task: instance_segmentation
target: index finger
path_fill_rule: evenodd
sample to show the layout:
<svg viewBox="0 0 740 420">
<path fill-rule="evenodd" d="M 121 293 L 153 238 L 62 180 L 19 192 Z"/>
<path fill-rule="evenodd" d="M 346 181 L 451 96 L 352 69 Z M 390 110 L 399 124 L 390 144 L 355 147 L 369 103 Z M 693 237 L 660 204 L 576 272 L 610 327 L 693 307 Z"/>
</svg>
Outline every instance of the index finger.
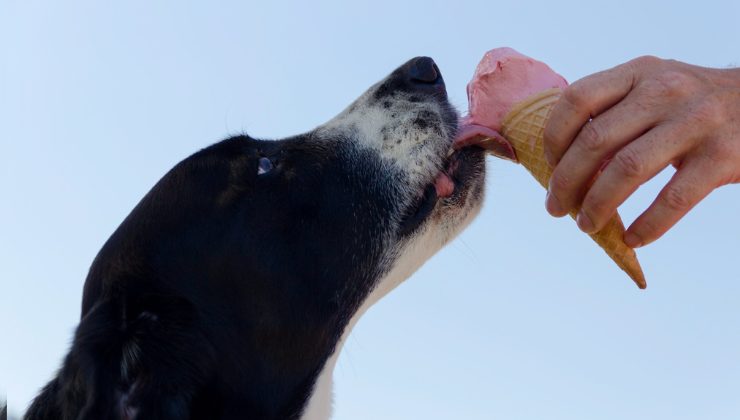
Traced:
<svg viewBox="0 0 740 420">
<path fill-rule="evenodd" d="M 551 167 L 555 167 L 562 157 L 586 122 L 618 103 L 630 92 L 634 84 L 635 77 L 632 64 L 629 62 L 586 77 L 577 81 L 565 89 L 560 99 L 555 105 L 544 130 L 544 150 L 546 158 Z"/>
</svg>

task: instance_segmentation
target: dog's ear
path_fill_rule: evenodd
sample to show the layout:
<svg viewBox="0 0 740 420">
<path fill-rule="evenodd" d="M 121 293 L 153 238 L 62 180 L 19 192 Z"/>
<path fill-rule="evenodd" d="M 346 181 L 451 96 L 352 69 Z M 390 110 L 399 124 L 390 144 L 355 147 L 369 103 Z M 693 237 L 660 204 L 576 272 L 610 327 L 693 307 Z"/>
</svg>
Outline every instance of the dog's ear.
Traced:
<svg viewBox="0 0 740 420">
<path fill-rule="evenodd" d="M 149 294 L 127 300 L 111 298 L 98 302 L 84 315 L 76 332 L 72 348 L 59 374 L 34 401 L 25 418 L 31 420 L 74 418 L 85 420 L 112 419 L 187 419 L 191 396 L 204 380 L 215 356 L 215 352 L 197 327 L 198 315 L 194 305 L 186 299 L 161 294 Z M 69 417 L 62 413 L 75 413 Z"/>
</svg>

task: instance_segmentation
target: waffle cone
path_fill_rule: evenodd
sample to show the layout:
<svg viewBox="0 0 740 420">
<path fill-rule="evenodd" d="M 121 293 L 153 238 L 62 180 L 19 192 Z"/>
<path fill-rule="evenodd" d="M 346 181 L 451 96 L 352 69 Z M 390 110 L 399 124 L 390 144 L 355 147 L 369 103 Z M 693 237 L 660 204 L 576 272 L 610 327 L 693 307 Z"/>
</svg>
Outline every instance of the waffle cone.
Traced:
<svg viewBox="0 0 740 420">
<path fill-rule="evenodd" d="M 560 96 L 560 89 L 555 88 L 534 95 L 519 103 L 505 116 L 502 125 L 501 133 L 505 139 L 511 143 L 516 153 L 518 161 L 531 173 L 544 188 L 548 187 L 552 171 L 544 156 L 543 139 L 544 128 L 554 105 Z M 624 270 L 641 289 L 646 288 L 646 282 L 640 265 L 634 250 L 626 245 L 623 240 L 625 229 L 619 214 L 615 214 L 601 231 L 589 235 L 623 271 Z M 571 217 L 575 218 L 577 210 L 571 213 Z"/>
</svg>

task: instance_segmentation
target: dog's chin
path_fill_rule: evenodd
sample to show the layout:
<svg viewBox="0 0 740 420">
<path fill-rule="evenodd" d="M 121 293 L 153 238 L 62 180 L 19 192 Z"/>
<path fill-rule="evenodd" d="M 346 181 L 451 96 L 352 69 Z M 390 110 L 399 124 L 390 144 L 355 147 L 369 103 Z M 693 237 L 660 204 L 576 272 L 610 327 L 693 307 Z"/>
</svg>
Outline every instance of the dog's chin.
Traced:
<svg viewBox="0 0 740 420">
<path fill-rule="evenodd" d="M 462 223 L 471 214 L 477 214 L 482 202 L 485 173 L 485 151 L 477 146 L 471 146 L 451 150 L 445 160 L 442 168 L 432 181 L 424 186 L 423 191 L 419 191 L 419 198 L 410 205 L 401 221 L 399 232 L 401 236 L 408 236 L 431 224 L 443 226 L 447 231 L 454 230 L 462 230 L 467 223 Z"/>
</svg>

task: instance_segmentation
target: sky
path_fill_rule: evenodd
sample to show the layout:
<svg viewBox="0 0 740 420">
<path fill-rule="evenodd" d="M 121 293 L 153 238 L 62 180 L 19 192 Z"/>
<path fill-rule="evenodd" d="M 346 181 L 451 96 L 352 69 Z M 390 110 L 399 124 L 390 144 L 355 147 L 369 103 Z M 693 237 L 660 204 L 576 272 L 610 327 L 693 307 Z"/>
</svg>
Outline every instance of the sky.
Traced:
<svg viewBox="0 0 740 420">
<path fill-rule="evenodd" d="M 709 67 L 740 66 L 739 1 L 662 2 L 496 1 L 236 2 L 133 1 L 128 2 L 0 0 L 0 315 L 3 337 L 0 347 L 0 395 L 6 393 L 11 412 L 20 413 L 60 365 L 78 320 L 82 286 L 88 267 L 102 244 L 138 201 L 170 167 L 193 152 L 230 135 L 246 132 L 256 137 L 278 138 L 307 131 L 331 118 L 371 85 L 411 57 L 427 54 L 436 60 L 445 78 L 451 102 L 463 112 L 467 109 L 465 86 L 484 51 L 506 45 L 544 61 L 571 81 L 647 53 Z M 473 225 L 364 316 L 348 340 L 335 371 L 335 419 L 659 419 L 740 419 L 740 221 L 740 186 L 726 186 L 714 192 L 662 239 L 638 251 L 649 286 L 641 292 L 570 219 L 552 219 L 544 209 L 545 193 L 522 167 L 489 157 L 485 207 Z M 647 207 L 672 173 L 668 169 L 638 191 L 620 210 L 628 224 Z"/>
</svg>

